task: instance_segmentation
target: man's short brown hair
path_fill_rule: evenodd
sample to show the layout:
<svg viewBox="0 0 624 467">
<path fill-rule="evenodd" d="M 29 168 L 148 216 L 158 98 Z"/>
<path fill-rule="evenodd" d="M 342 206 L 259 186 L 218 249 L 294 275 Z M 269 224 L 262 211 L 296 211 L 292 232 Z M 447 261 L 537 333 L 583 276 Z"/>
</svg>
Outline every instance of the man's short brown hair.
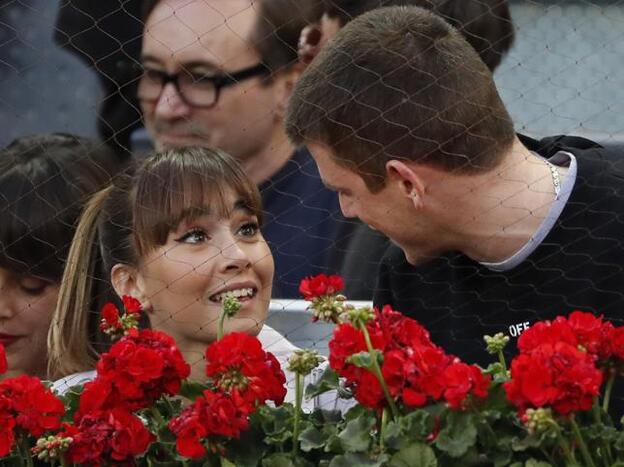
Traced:
<svg viewBox="0 0 624 467">
<path fill-rule="evenodd" d="M 339 32 L 307 69 L 296 84 L 286 115 L 286 132 L 295 144 L 321 143 L 332 149 L 338 163 L 358 173 L 371 191 L 378 191 L 385 185 L 385 163 L 391 159 L 414 161 L 461 173 L 475 173 L 490 170 L 498 164 L 514 139 L 513 124 L 498 94 L 489 70 L 474 50 L 456 30 L 438 16 L 424 9 L 413 7 L 394 7 L 374 10 L 355 19 Z"/>
<path fill-rule="evenodd" d="M 273 73 L 283 70 L 298 62 L 297 46 L 301 30 L 310 22 L 314 20 L 313 5 L 321 0 L 314 0 L 309 3 L 298 0 L 262 0 L 254 2 L 254 8 L 257 8 L 257 20 L 251 33 L 250 39 L 258 52 L 264 65 Z M 143 22 L 147 22 L 148 17 L 159 3 L 167 0 L 144 0 L 142 7 Z"/>
</svg>

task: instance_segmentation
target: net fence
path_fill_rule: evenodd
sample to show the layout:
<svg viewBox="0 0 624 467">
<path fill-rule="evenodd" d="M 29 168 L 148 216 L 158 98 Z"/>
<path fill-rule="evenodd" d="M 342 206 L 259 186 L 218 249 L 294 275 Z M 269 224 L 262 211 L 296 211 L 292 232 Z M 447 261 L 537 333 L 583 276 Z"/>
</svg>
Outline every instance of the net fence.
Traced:
<svg viewBox="0 0 624 467">
<path fill-rule="evenodd" d="M 210 143 L 237 157 L 261 192 L 264 218 L 263 231 L 276 265 L 273 293 L 266 296 L 257 315 L 232 319 L 256 328 L 268 306 L 267 324 L 296 347 L 315 348 L 327 356 L 333 325 L 311 322 L 311 315 L 297 291 L 300 278 L 320 273 L 343 275 L 347 296 L 363 306 L 372 304 L 382 257 L 391 244 L 382 234 L 341 215 L 338 196 L 324 188 L 313 160 L 304 150 L 294 151 L 280 127 L 287 96 L 304 65 L 283 80 L 272 80 L 263 74 L 288 73 L 296 58 L 300 32 L 306 25 L 321 29 L 321 12 L 343 5 L 324 2 L 276 2 L 276 11 L 262 9 L 261 2 L 202 1 L 195 11 L 187 9 L 188 2 L 161 0 L 152 12 L 147 30 L 140 1 L 6 0 L 0 4 L 0 146 L 25 135 L 54 132 L 77 134 L 96 140 L 116 153 L 119 174 L 138 160 L 145 160 L 159 138 L 162 146 Z M 400 256 L 385 269 L 395 306 L 403 305 L 423 309 L 418 317 L 443 341 L 477 356 L 472 331 L 494 328 L 516 337 L 542 314 L 534 309 L 534 299 L 555 314 L 567 314 L 578 307 L 601 313 L 620 325 L 624 292 L 622 277 L 622 236 L 612 234 L 622 222 L 622 188 L 611 179 L 596 199 L 571 199 L 575 211 L 567 227 L 577 234 L 545 241 L 549 250 L 534 269 L 544 274 L 534 277 L 493 273 L 496 285 L 489 288 L 487 278 L 479 268 L 445 255 L 427 274 L 411 269 Z M 510 0 L 511 23 L 488 10 L 492 21 L 505 22 L 516 37 L 494 73 L 494 81 L 519 133 L 536 138 L 555 135 L 573 135 L 587 138 L 613 151 L 606 160 L 617 179 L 623 167 L 618 158 L 624 145 L 624 2 L 620 0 L 550 1 Z M 150 315 L 151 325 L 171 332 L 185 342 L 209 341 L 214 334 L 216 305 L 208 303 L 212 316 L 202 315 L 202 307 L 237 276 L 236 290 L 259 300 L 271 265 L 270 252 L 249 251 L 234 244 L 210 244 L 206 230 L 219 228 L 197 215 L 182 228 L 178 225 L 163 237 L 146 279 L 152 295 L 146 297 L 158 313 Z M 0 188 L 15 195 L 4 211 L 2 248 L 12 248 L 0 269 L 7 278 L 15 271 L 14 283 L 3 279 L 3 294 L 19 314 L 46 313 L 47 318 L 27 318 L 4 331 L 27 332 L 35 321 L 53 321 L 51 311 L 62 276 L 44 276 L 44 283 L 24 284 L 24 277 L 40 278 L 36 254 L 49 251 L 62 264 L 88 195 L 107 185 L 106 175 L 88 186 L 69 176 L 87 177 L 62 167 L 38 185 Z M 62 246 L 47 239 L 40 224 L 57 222 L 71 207 L 74 218 L 63 217 Z M 137 99 L 146 68 L 154 73 L 155 97 Z M 246 237 L 247 223 L 231 217 L 223 238 Z M 74 203 L 44 198 L 73 185 L 82 187 Z M 100 150 L 80 141 L 71 149 L 87 160 Z M 84 302 L 90 333 L 100 320 L 91 302 Z M 239 255 L 249 255 L 252 273 L 240 272 Z M 199 77 L 217 75 L 223 80 L 198 88 Z M 74 272 L 101 280 L 90 266 L 76 267 Z M 25 260 L 13 252 L 23 238 L 29 250 Z M 120 273 L 116 290 L 134 291 Z M 188 363 L 202 363 L 202 354 L 192 353 L 189 343 Z M 167 191 L 171 180 L 162 180 L 153 191 Z M 255 75 L 231 77 L 240 72 L 253 73 L 258 62 L 264 67 Z M 592 303 L 593 292 L 601 292 L 606 302 Z M 32 339 L 42 345 L 48 335 L 42 331 Z M 128 227 L 110 215 L 112 228 Z M 28 158 L 48 143 L 37 141 Z M 176 209 L 155 203 L 144 209 Z M 272 341 L 266 350 L 280 349 L 283 343 Z M 519 315 L 501 318 L 498 308 Z M 253 28 L 262 12 L 264 29 Z M 196 184 L 181 177 L 179 188 Z M 589 267 L 596 276 L 587 278 L 582 272 Z M 121 200 L 114 215 L 124 216 Z M 252 44 L 265 44 L 266 50 L 256 50 Z M 578 180 L 586 182 L 579 164 Z M 18 149 L 13 156 L 17 165 L 21 156 Z M 213 191 L 197 182 L 198 190 Z M 27 298 L 13 299 L 11 294 L 21 294 Z M 4 323 L 14 319 L 7 311 Z M 279 22 L 277 33 L 269 28 Z"/>
</svg>

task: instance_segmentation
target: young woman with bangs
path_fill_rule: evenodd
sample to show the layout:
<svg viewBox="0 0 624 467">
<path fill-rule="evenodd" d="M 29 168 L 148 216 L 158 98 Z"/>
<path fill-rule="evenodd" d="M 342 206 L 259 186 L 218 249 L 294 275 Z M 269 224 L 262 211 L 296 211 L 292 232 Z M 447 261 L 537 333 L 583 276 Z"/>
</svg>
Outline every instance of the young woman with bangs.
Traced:
<svg viewBox="0 0 624 467">
<path fill-rule="evenodd" d="M 204 353 L 207 345 L 216 339 L 218 318 L 222 308 L 221 301 L 227 291 L 239 296 L 242 307 L 235 317 L 226 320 L 225 332 L 244 332 L 258 336 L 266 351 L 273 352 L 285 370 L 289 356 L 297 348 L 264 323 L 268 313 L 274 268 L 271 252 L 260 231 L 262 211 L 258 190 L 232 158 L 221 151 L 203 148 L 186 148 L 157 153 L 146 159 L 133 176 L 105 189 L 94 196 L 81 219 L 70 253 L 50 341 L 51 350 L 50 371 L 58 378 L 65 377 L 55 385 L 59 391 L 93 378 L 93 370 L 101 348 L 97 333 L 99 316 L 97 312 L 106 301 L 117 300 L 124 295 L 131 295 L 140 301 L 152 328 L 172 335 L 192 369 L 190 379 L 204 380 Z M 285 371 L 289 388 L 286 400 L 293 400 L 294 376 Z"/>
<path fill-rule="evenodd" d="M 19 138 L 0 151 L 0 266 L 0 343 L 5 347 L 9 369 L 0 379 L 26 374 L 47 379 L 47 336 L 56 303 L 63 270 L 74 229 L 84 205 L 92 194 L 109 184 L 121 165 L 114 153 L 101 143 L 67 134 L 45 134 Z"/>
</svg>

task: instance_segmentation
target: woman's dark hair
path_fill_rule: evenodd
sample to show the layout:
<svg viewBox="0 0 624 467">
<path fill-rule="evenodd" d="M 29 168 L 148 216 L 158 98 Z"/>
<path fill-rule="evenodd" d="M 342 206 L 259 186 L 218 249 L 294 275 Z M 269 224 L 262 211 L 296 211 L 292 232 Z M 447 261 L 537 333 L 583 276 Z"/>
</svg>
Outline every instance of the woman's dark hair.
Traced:
<svg viewBox="0 0 624 467">
<path fill-rule="evenodd" d="M 28 136 L 17 139 L 0 151 L 0 248 L 0 266 L 22 274 L 33 275 L 55 282 L 60 282 L 74 229 L 84 205 L 91 195 L 111 182 L 111 178 L 119 171 L 121 165 L 116 155 L 105 145 L 92 140 L 67 134 L 51 134 Z"/>
<path fill-rule="evenodd" d="M 107 345 L 98 333 L 99 311 L 106 301 L 119 301 L 112 288 L 111 271 L 115 263 L 137 267 L 142 257 L 167 242 L 168 235 L 183 221 L 188 221 L 210 212 L 228 217 L 231 207 L 227 202 L 232 191 L 249 211 L 262 221 L 262 212 L 260 195 L 256 186 L 232 157 L 216 149 L 189 147 L 155 153 L 143 161 L 135 170 L 93 196 L 83 214 L 74 236 L 61 286 L 57 308 L 49 336 L 49 374 L 58 377 L 93 368 L 99 354 Z"/>
</svg>

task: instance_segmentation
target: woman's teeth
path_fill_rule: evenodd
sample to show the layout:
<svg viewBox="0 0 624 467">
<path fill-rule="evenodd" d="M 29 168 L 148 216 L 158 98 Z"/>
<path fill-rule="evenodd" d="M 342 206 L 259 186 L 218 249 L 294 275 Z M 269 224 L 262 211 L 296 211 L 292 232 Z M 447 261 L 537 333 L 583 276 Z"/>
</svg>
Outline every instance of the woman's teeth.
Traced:
<svg viewBox="0 0 624 467">
<path fill-rule="evenodd" d="M 211 300 L 217 302 L 222 302 L 225 297 L 231 296 L 235 298 L 241 298 L 252 297 L 254 294 L 254 288 L 244 288 L 242 289 L 237 289 L 231 290 L 217 294 L 211 297 Z"/>
</svg>

